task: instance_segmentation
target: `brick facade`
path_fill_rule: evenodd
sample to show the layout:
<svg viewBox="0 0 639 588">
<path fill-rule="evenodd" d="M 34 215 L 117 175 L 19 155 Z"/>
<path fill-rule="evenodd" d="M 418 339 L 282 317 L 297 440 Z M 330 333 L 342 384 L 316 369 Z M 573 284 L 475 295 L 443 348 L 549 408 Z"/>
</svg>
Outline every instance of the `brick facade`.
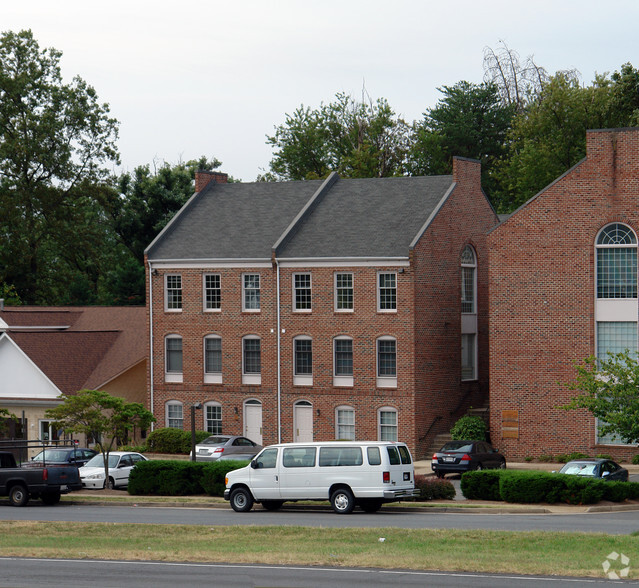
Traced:
<svg viewBox="0 0 639 588">
<path fill-rule="evenodd" d="M 597 445 L 595 422 L 588 411 L 565 411 L 557 407 L 566 403 L 573 394 L 564 384 L 575 380 L 574 363 L 596 354 L 595 243 L 598 233 L 609 223 L 622 223 L 639 233 L 639 129 L 588 131 L 586 158 L 532 199 L 488 235 L 490 306 L 490 416 L 492 441 L 503 449 L 511 459 L 577 451 L 592 455 L 606 453 L 623 460 L 637 451 L 627 446 Z M 633 318 L 636 323 L 636 298 Z"/>
<path fill-rule="evenodd" d="M 498 220 L 480 188 L 480 163 L 456 158 L 453 173 L 454 188 L 425 225 L 425 229 L 405 260 L 343 263 L 316 260 L 262 263 L 252 266 L 241 262 L 213 263 L 163 263 L 147 274 L 147 300 L 151 301 L 152 359 L 149 375 L 152 380 L 152 409 L 158 421 L 156 427 L 165 427 L 165 402 L 173 400 L 183 402 L 183 428 L 190 429 L 190 406 L 195 403 L 218 402 L 222 408 L 222 432 L 229 434 L 244 434 L 246 400 L 258 400 L 262 406 L 262 444 L 295 440 L 294 403 L 302 401 L 312 404 L 312 428 L 314 440 L 336 439 L 336 408 L 342 405 L 354 408 L 356 439 L 378 439 L 378 409 L 389 406 L 397 412 L 398 437 L 422 458 L 436 433 L 448 431 L 452 419 L 461 416 L 466 408 L 486 403 L 488 382 L 487 267 L 485 234 Z M 478 261 L 478 380 L 463 383 L 460 376 L 461 352 L 460 254 L 469 243 L 475 249 Z M 341 335 L 353 338 L 353 386 L 335 386 L 333 379 L 333 339 Z M 378 387 L 376 342 L 379 337 L 393 337 L 396 341 L 397 387 Z M 295 386 L 293 371 L 293 341 L 296 336 L 311 337 L 313 358 L 312 386 Z M 242 385 L 242 338 L 248 335 L 261 337 L 261 384 Z M 165 383 L 164 337 L 173 334 L 183 337 L 183 382 Z M 222 383 L 204 384 L 204 336 L 212 334 L 222 337 Z M 377 306 L 377 277 L 379 271 L 397 274 L 397 312 L 379 312 Z M 353 273 L 353 312 L 336 312 L 334 301 L 334 273 Z M 297 273 L 312 274 L 312 311 L 299 313 L 293 309 L 293 275 Z M 242 274 L 255 273 L 260 275 L 261 304 L 259 313 L 242 311 Z M 213 312 L 203 310 L 203 274 L 219 273 L 221 281 L 221 310 Z M 180 274 L 182 281 L 182 309 L 177 312 L 165 310 L 165 274 Z M 280 431 L 278 436 L 278 276 L 280 294 L 279 299 Z M 198 430 L 204 427 L 203 411 L 196 412 Z"/>
</svg>

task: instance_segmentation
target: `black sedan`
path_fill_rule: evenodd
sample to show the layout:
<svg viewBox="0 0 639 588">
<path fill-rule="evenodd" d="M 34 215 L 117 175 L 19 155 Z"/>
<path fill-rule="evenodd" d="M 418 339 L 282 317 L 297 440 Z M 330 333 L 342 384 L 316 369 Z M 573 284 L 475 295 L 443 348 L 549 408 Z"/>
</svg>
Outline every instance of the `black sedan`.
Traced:
<svg viewBox="0 0 639 588">
<path fill-rule="evenodd" d="M 506 458 L 488 443 L 483 441 L 455 440 L 446 443 L 441 450 L 434 454 L 432 458 L 431 467 L 438 478 L 442 478 L 448 473 L 461 473 L 473 470 L 506 468 Z"/>
<path fill-rule="evenodd" d="M 559 472 L 564 474 L 575 475 L 612 481 L 628 481 L 629 471 L 610 459 L 598 458 L 593 458 L 591 459 L 582 459 L 569 461 L 563 466 Z"/>
<path fill-rule="evenodd" d="M 33 457 L 31 461 L 41 464 L 43 463 L 50 464 L 72 464 L 78 467 L 84 466 L 89 460 L 98 453 L 92 449 L 76 447 L 52 447 L 46 448 Z"/>
</svg>

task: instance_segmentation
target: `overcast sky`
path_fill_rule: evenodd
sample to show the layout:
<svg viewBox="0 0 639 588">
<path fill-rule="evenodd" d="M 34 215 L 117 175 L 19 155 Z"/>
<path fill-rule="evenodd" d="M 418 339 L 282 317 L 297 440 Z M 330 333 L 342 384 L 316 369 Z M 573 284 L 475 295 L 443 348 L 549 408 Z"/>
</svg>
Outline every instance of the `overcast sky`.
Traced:
<svg viewBox="0 0 639 588">
<path fill-rule="evenodd" d="M 41 47 L 54 47 L 63 52 L 61 67 L 66 81 L 78 74 L 92 85 L 120 123 L 121 172 L 155 161 L 174 163 L 203 155 L 223 161 L 222 170 L 243 181 L 252 181 L 270 165 L 271 151 L 264 138 L 301 104 L 312 107 L 332 101 L 337 91 L 359 97 L 364 86 L 372 99 L 386 98 L 395 111 L 410 122 L 421 118 L 424 111 L 436 104 L 440 96 L 436 88 L 463 80 L 478 83 L 483 80 L 483 50 L 487 46 L 497 49 L 502 39 L 523 58 L 533 54 L 536 63 L 551 72 L 574 68 L 581 72 L 583 83 L 590 84 L 595 73 L 612 72 L 628 61 L 639 67 L 639 2 L 635 0 L 528 0 L 441 1 L 415 0 L 153 0 L 113 0 L 109 2 L 32 0 L 21 2 L 4 2 L 0 11 L 0 31 L 31 29 Z"/>
</svg>

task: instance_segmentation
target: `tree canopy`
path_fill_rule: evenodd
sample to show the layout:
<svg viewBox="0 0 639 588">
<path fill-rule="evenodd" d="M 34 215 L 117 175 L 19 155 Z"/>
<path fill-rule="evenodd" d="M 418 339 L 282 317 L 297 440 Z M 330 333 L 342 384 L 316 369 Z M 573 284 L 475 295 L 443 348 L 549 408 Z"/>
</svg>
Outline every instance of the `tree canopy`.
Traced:
<svg viewBox="0 0 639 588">
<path fill-rule="evenodd" d="M 617 435 L 624 443 L 639 443 L 639 367 L 636 352 L 631 353 L 627 350 L 621 353 L 609 353 L 606 359 L 587 358 L 582 365 L 576 365 L 577 375 L 575 381 L 567 385 L 576 394 L 567 405 L 560 407 L 567 410 L 583 408 L 591 412 L 599 421 L 599 435 Z"/>
</svg>

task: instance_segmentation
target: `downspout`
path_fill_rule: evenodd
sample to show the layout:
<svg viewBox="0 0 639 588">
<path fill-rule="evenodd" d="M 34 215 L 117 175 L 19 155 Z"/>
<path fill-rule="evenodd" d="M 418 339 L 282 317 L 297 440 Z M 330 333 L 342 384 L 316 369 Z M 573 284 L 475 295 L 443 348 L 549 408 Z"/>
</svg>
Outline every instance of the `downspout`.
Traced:
<svg viewBox="0 0 639 588">
<path fill-rule="evenodd" d="M 149 274 L 149 319 L 150 355 L 149 359 L 150 371 L 150 410 L 154 415 L 154 364 L 153 357 L 154 359 L 153 346 L 153 316 L 152 311 L 153 307 L 152 286 L 152 269 L 151 262 L 148 260 Z M 151 431 L 155 430 L 153 421 L 151 424 Z"/>
<path fill-rule="evenodd" d="M 278 444 L 281 443 L 281 329 L 280 294 L 280 267 L 277 258 L 275 258 L 276 268 L 276 305 L 277 327 L 277 420 Z"/>
</svg>

